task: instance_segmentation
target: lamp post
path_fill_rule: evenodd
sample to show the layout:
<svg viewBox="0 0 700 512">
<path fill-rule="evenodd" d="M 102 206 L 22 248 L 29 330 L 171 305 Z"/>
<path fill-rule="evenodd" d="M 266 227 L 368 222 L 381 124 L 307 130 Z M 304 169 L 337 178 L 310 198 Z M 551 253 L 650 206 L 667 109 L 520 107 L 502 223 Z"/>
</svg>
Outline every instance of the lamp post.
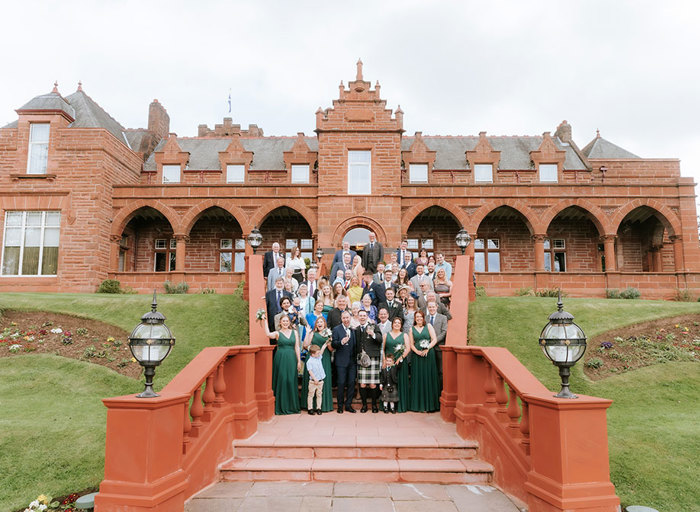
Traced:
<svg viewBox="0 0 700 512">
<path fill-rule="evenodd" d="M 135 359 L 144 367 L 145 381 L 145 390 L 136 396 L 140 398 L 151 398 L 160 396 L 153 391 L 152 385 L 155 372 L 155 367 L 161 364 L 173 347 L 175 340 L 170 330 L 165 324 L 165 316 L 157 310 L 156 293 L 154 289 L 152 310 L 142 316 L 140 324 L 135 327 L 129 337 L 129 347 Z"/>
<path fill-rule="evenodd" d="M 471 243 L 471 238 L 467 231 L 463 227 L 458 233 L 455 238 L 455 242 L 457 246 L 461 249 L 462 254 L 464 254 L 467 247 Z"/>
<path fill-rule="evenodd" d="M 324 253 L 323 249 L 320 246 L 316 248 L 315 254 L 316 258 L 319 263 L 322 258 Z"/>
<path fill-rule="evenodd" d="M 250 233 L 247 238 L 248 242 L 253 249 L 255 255 L 257 250 L 257 249 L 262 243 L 263 238 L 260 231 L 255 227 Z"/>
<path fill-rule="evenodd" d="M 569 390 L 569 384 L 570 370 L 584 354 L 586 349 L 586 336 L 582 329 L 573 322 L 574 316 L 563 310 L 560 290 L 557 305 L 557 311 L 549 315 L 549 321 L 540 334 L 539 343 L 546 356 L 558 367 L 561 380 L 561 391 L 554 397 L 561 398 L 574 399 L 578 397 Z"/>
</svg>

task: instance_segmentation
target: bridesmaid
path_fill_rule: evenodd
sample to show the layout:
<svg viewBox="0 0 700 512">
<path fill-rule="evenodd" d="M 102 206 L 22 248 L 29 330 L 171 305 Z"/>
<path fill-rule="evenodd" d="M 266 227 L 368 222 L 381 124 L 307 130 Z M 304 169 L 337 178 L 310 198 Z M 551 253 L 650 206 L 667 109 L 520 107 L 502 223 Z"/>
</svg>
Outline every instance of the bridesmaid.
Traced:
<svg viewBox="0 0 700 512">
<path fill-rule="evenodd" d="M 439 385 L 435 351 L 436 335 L 432 325 L 426 323 L 424 314 L 419 310 L 414 313 L 414 325 L 411 330 L 410 339 L 411 349 L 413 353 L 411 364 L 410 402 L 409 410 L 417 412 L 431 412 L 439 410 Z"/>
<path fill-rule="evenodd" d="M 306 315 L 307 324 L 310 326 L 315 326 L 316 320 L 320 317 L 327 318 L 327 314 L 323 312 L 324 306 L 320 299 L 319 301 L 315 302 L 313 310 Z"/>
<path fill-rule="evenodd" d="M 403 314 L 404 319 L 403 330 L 408 336 L 414 323 L 414 316 L 417 309 L 416 306 L 416 300 L 412 295 L 408 295 L 406 299 Z"/>
<path fill-rule="evenodd" d="M 273 359 L 272 376 L 272 387 L 275 398 L 275 415 L 298 414 L 300 411 L 298 389 L 298 374 L 302 369 L 302 364 L 300 356 L 300 345 L 297 331 L 292 328 L 289 316 L 285 315 L 280 318 L 280 330 L 271 333 L 265 319 L 261 322 L 265 328 L 266 334 L 269 338 L 277 340 L 277 348 Z"/>
<path fill-rule="evenodd" d="M 398 368 L 398 386 L 399 400 L 397 408 L 397 412 L 406 412 L 410 404 L 409 364 L 408 356 L 409 357 L 411 350 L 409 335 L 404 334 L 402 330 L 403 320 L 401 317 L 395 317 L 392 323 L 392 327 L 391 331 L 385 334 L 383 339 L 382 354 L 393 354 Z"/>
<path fill-rule="evenodd" d="M 333 410 L 332 378 L 331 357 L 330 353 L 333 349 L 330 343 L 331 331 L 327 327 L 326 322 L 323 316 L 319 316 L 315 321 L 313 330 L 309 331 L 303 344 L 303 348 L 307 350 L 312 344 L 321 347 L 327 343 L 327 350 L 323 351 L 322 362 L 326 377 L 323 384 L 322 404 L 316 404 L 316 409 L 320 409 L 325 413 Z M 307 408 L 307 401 L 309 381 L 309 372 L 305 365 L 304 368 L 301 396 L 300 402 L 302 410 Z"/>
<path fill-rule="evenodd" d="M 331 286 L 329 284 L 325 284 L 321 290 L 321 296 L 318 298 L 317 303 L 319 302 L 323 304 L 323 313 L 327 316 L 330 310 L 334 308 L 335 304 Z"/>
</svg>

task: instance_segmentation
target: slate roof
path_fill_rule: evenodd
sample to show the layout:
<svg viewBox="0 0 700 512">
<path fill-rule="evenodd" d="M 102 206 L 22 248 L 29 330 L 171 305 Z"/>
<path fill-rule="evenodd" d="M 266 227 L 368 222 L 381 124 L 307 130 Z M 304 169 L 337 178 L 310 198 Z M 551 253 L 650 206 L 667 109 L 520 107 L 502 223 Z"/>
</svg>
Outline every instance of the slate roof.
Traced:
<svg viewBox="0 0 700 512">
<path fill-rule="evenodd" d="M 69 115 L 71 118 L 75 119 L 76 113 L 73 106 L 71 106 L 58 92 L 52 92 L 41 95 L 35 97 L 18 109 L 19 110 L 49 110 L 62 111 Z"/>
<path fill-rule="evenodd" d="M 590 159 L 639 159 L 640 157 L 614 144 L 599 136 L 598 136 L 582 149 L 583 154 Z"/>
</svg>

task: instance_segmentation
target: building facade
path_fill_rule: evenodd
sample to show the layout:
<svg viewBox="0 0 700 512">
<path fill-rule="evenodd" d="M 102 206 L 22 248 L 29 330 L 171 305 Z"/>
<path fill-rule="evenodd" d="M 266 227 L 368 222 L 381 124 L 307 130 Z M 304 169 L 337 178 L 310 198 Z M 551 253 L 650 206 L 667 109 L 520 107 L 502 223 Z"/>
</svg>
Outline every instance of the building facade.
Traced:
<svg viewBox="0 0 700 512">
<path fill-rule="evenodd" d="M 81 89 L 64 98 L 57 90 L 34 98 L 17 110 L 18 120 L 0 130 L 0 231 L 3 235 L 0 290 L 93 292 L 108 277 L 140 291 L 162 288 L 164 281 L 189 283 L 191 293 L 209 289 L 228 294 L 243 280 L 248 233 L 257 226 L 263 234 L 263 251 L 277 241 L 286 249 L 298 245 L 311 260 L 317 248 L 323 248 L 326 268 L 344 237 L 360 242 L 366 230 L 373 230 L 389 252 L 406 239 L 412 251 L 443 252 L 448 260 L 460 252 L 453 240 L 463 226 L 470 234 L 476 282 L 492 295 L 511 295 L 520 289 L 562 288 L 572 296 L 604 296 L 606 289 L 638 288 L 644 298 L 671 298 L 680 289 L 700 294 L 700 256 L 693 179 L 682 177 L 678 159 L 642 159 L 598 136 L 580 150 L 573 139 L 571 126 L 564 120 L 554 131 L 535 136 L 442 136 L 404 135 L 402 109 L 388 110 L 379 86 L 364 80 L 360 61 L 355 80 L 341 86 L 331 108 L 317 110 L 314 136 L 268 137 L 256 124 L 244 129 L 227 119 L 212 129 L 200 124 L 197 137 L 179 137 L 169 131 L 169 115 L 156 99 L 149 107 L 147 129 L 125 129 Z"/>
</svg>

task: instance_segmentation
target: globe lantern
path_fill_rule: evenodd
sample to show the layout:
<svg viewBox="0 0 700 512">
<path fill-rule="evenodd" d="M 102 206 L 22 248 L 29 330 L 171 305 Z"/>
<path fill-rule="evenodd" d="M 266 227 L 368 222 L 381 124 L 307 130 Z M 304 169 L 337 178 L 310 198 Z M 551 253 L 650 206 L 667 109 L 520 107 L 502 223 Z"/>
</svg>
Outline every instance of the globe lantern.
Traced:
<svg viewBox="0 0 700 512">
<path fill-rule="evenodd" d="M 156 292 L 154 291 L 151 311 L 143 315 L 140 324 L 135 327 L 129 337 L 129 347 L 134 357 L 143 367 L 146 381 L 144 391 L 136 396 L 140 398 L 151 398 L 159 396 L 152 389 L 155 368 L 167 357 L 175 343 L 175 339 L 170 330 L 165 324 L 165 316 L 157 311 Z"/>
<path fill-rule="evenodd" d="M 559 370 L 561 381 L 561 391 L 554 397 L 572 399 L 578 397 L 569 391 L 569 384 L 570 370 L 584 354 L 586 349 L 586 336 L 582 329 L 573 321 L 574 316 L 563 310 L 560 290 L 557 305 L 558 310 L 549 316 L 549 321 L 540 334 L 539 343 L 544 353 Z"/>
<path fill-rule="evenodd" d="M 458 233 L 455 238 L 455 242 L 457 246 L 461 249 L 462 254 L 464 254 L 466 247 L 471 243 L 471 238 L 467 231 L 463 227 Z"/>
<path fill-rule="evenodd" d="M 247 238 L 248 242 L 253 249 L 255 255 L 257 249 L 262 243 L 263 238 L 261 232 L 255 227 L 250 233 Z"/>
</svg>

